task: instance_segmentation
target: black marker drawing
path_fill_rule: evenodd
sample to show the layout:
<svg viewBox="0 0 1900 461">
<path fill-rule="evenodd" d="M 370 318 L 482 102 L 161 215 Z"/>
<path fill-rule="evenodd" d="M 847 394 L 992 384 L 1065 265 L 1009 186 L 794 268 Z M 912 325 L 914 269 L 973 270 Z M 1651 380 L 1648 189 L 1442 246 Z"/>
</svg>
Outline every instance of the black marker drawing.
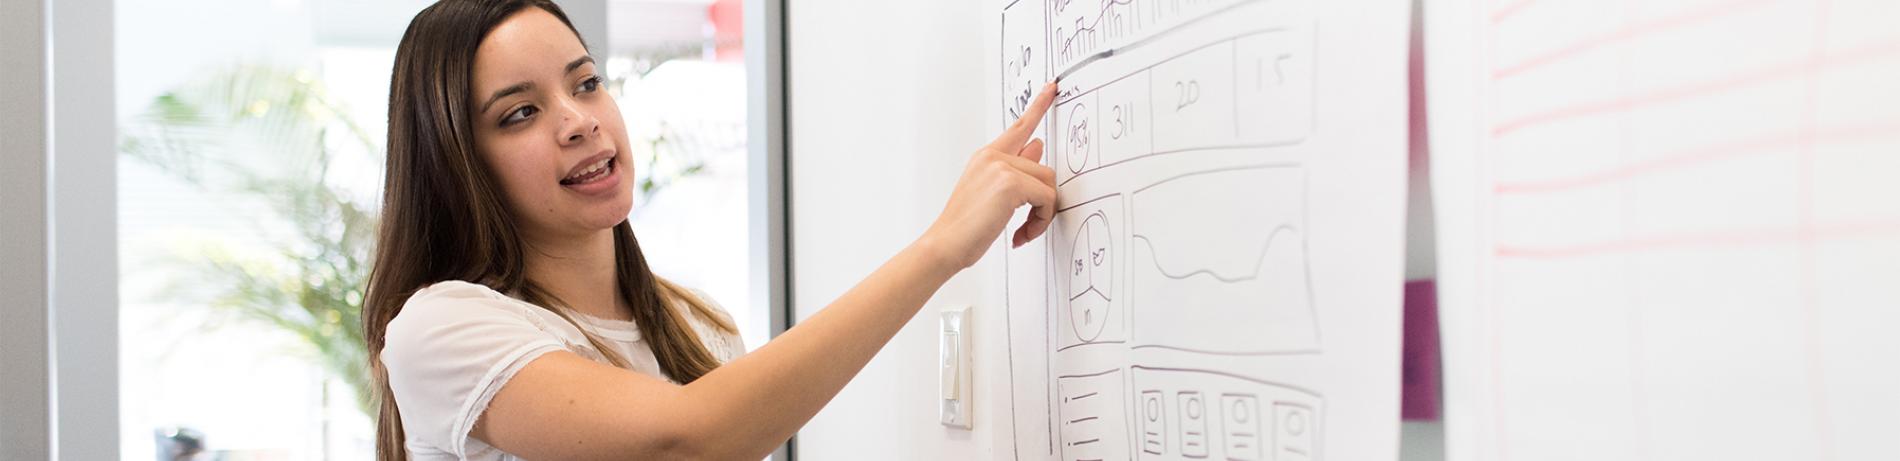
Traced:
<svg viewBox="0 0 1900 461">
<path fill-rule="evenodd" d="M 1200 101 L 1201 88 L 1198 80 L 1189 80 L 1187 81 L 1177 81 L 1173 84 L 1176 90 L 1176 98 L 1175 109 L 1177 112 Z"/>
<path fill-rule="evenodd" d="M 1079 173 L 1088 167 L 1092 144 L 1091 143 L 1092 135 L 1090 129 L 1091 109 L 1087 104 L 1075 103 L 1065 109 L 1064 125 L 1065 129 L 1064 156 L 1071 172 Z"/>
<path fill-rule="evenodd" d="M 1279 4 L 1262 0 L 1044 0 L 1036 17 L 1005 8 L 1005 19 L 1034 18 L 1042 29 L 1006 28 L 1001 49 L 1005 114 L 1018 118 L 1031 95 L 1025 68 L 1063 76 L 1046 128 L 1053 152 L 1043 161 L 1058 171 L 1059 208 L 1048 232 L 1041 274 L 1015 274 L 1012 282 L 1043 283 L 1045 304 L 1008 303 L 1012 354 L 1045 354 L 1033 365 L 1011 366 L 1012 420 L 1018 459 L 1109 460 L 1317 460 L 1325 405 L 1318 391 L 1276 379 L 1261 365 L 1323 354 L 1306 244 L 1309 230 L 1305 135 L 1258 137 L 1244 128 L 1258 118 L 1256 94 L 1310 92 L 1300 74 L 1312 61 L 1286 35 L 1309 32 L 1298 18 L 1246 21 L 1208 19 L 1224 14 L 1260 14 Z M 1218 25 L 1218 34 L 1192 28 L 1189 24 Z M 1272 116 L 1307 108 L 1274 106 Z M 1023 329 L 1044 333 L 1017 342 Z M 1033 381 L 1033 387 L 1018 388 L 1018 380 Z"/>
<path fill-rule="evenodd" d="M 1306 200 L 1304 168 L 1297 165 L 1265 164 L 1225 167 L 1167 177 L 1135 189 L 1128 202 L 1132 248 L 1128 255 L 1130 292 L 1171 301 L 1162 309 L 1140 301 L 1130 305 L 1133 347 L 1153 347 L 1234 355 L 1277 355 L 1291 352 L 1315 353 L 1321 350 L 1318 318 L 1312 288 L 1305 238 Z M 1179 203 L 1197 203 L 1223 212 L 1211 214 L 1182 209 Z M 1274 197 L 1280 200 L 1263 202 L 1250 197 Z"/>
<path fill-rule="evenodd" d="M 1070 252 L 1070 316 L 1079 340 L 1087 343 L 1096 339 L 1107 322 L 1114 291 L 1113 239 L 1106 215 L 1098 211 L 1088 217 L 1076 232 Z"/>
</svg>

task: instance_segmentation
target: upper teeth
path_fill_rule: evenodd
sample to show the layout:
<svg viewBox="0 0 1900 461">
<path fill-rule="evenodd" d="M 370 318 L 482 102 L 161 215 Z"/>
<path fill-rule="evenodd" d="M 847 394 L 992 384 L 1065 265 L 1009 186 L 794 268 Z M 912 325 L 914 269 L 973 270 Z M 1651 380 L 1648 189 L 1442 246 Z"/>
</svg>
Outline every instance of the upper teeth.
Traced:
<svg viewBox="0 0 1900 461">
<path fill-rule="evenodd" d="M 603 159 L 589 167 L 589 168 L 581 172 L 571 176 L 566 179 L 574 179 L 587 176 L 599 171 L 607 166 L 612 157 L 608 157 Z"/>
</svg>

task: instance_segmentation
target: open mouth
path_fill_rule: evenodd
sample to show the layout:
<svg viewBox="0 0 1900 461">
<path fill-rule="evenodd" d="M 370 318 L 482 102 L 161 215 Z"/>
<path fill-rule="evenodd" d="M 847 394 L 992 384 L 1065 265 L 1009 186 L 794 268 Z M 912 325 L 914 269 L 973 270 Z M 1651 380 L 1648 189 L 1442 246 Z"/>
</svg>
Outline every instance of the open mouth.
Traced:
<svg viewBox="0 0 1900 461">
<path fill-rule="evenodd" d="M 615 156 L 608 156 L 559 181 L 564 186 L 582 185 L 596 182 L 608 178 L 615 168 Z"/>
</svg>

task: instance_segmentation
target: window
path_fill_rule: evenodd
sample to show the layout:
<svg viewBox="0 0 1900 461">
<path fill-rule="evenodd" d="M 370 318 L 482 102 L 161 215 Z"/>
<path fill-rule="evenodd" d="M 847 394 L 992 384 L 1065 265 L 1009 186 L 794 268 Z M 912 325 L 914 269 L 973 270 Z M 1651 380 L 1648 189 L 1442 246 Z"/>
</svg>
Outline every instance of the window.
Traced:
<svg viewBox="0 0 1900 461">
<path fill-rule="evenodd" d="M 396 44 L 409 19 L 430 2 L 409 0 L 118 0 L 116 7 L 116 100 L 121 138 L 118 176 L 120 241 L 121 451 L 125 460 L 148 460 L 199 443 L 206 459 L 370 460 L 374 431 L 360 387 L 361 342 L 351 333 L 373 231 L 362 218 L 373 219 L 380 200 L 388 78 Z M 636 203 L 630 218 L 656 272 L 677 282 L 705 291 L 734 315 L 748 347 L 756 348 L 768 338 L 769 322 L 750 302 L 747 211 L 748 170 L 744 64 L 740 62 L 739 1 L 727 0 L 561 2 L 586 34 L 591 26 L 609 31 L 590 42 L 626 118 L 636 154 Z"/>
</svg>

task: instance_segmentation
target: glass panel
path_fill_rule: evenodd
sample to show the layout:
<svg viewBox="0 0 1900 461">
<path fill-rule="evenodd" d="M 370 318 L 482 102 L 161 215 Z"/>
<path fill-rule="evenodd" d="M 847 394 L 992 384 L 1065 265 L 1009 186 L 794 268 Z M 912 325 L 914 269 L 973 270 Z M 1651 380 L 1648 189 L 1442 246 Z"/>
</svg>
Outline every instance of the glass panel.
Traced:
<svg viewBox="0 0 1900 461">
<path fill-rule="evenodd" d="M 381 185 L 388 78 L 396 44 L 411 17 L 431 2 L 410 0 L 118 0 L 115 84 L 121 147 L 118 175 L 120 236 L 122 459 L 170 459 L 178 450 L 203 449 L 200 459 L 361 460 L 372 456 L 373 426 L 359 395 L 363 354 L 356 321 Z M 736 0 L 598 1 L 584 11 L 607 11 L 608 43 L 592 43 L 627 119 L 636 154 L 636 204 L 630 217 L 653 266 L 661 275 L 704 292 L 734 315 L 749 349 L 764 343 L 769 325 L 748 308 L 744 77 Z M 689 33 L 628 35 L 613 31 L 653 30 L 654 21 Z"/>
</svg>

